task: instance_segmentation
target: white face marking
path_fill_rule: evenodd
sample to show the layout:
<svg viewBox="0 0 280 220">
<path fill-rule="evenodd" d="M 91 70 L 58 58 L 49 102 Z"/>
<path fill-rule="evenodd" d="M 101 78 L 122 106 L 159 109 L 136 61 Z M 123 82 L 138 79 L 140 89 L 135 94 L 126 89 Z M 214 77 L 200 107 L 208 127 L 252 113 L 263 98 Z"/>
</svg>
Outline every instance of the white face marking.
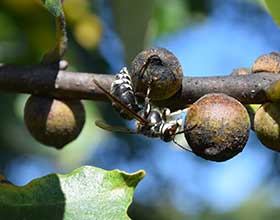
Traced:
<svg viewBox="0 0 280 220">
<path fill-rule="evenodd" d="M 163 125 L 161 131 L 163 133 L 164 133 L 168 130 L 169 130 L 170 127 L 172 127 L 172 124 L 173 126 L 175 121 L 169 121 L 171 122 L 163 123 Z"/>
</svg>

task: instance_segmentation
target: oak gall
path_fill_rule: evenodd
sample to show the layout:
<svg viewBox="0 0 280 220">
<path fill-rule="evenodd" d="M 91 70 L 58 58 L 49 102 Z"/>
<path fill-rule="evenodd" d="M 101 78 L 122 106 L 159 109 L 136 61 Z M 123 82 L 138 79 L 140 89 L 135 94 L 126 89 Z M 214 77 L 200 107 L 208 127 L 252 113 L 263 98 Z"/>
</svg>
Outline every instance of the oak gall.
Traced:
<svg viewBox="0 0 280 220">
<path fill-rule="evenodd" d="M 212 93 L 214 94 L 208 94 L 202 97 L 193 104 L 190 108 L 187 116 L 185 120 L 185 137 L 193 152 L 197 155 L 208 160 L 220 162 L 230 159 L 242 151 L 248 139 L 250 128 L 250 119 L 246 109 L 240 102 L 235 99 L 224 94 Z"/>
<path fill-rule="evenodd" d="M 84 125 L 85 119 L 85 111 L 81 101 L 77 100 L 59 100 L 52 98 L 46 97 L 42 97 L 31 95 L 27 101 L 25 105 L 24 114 L 24 120 L 27 127 L 32 136 L 39 142 L 45 145 L 51 146 L 60 149 L 70 142 L 77 138 L 81 131 Z"/>
</svg>

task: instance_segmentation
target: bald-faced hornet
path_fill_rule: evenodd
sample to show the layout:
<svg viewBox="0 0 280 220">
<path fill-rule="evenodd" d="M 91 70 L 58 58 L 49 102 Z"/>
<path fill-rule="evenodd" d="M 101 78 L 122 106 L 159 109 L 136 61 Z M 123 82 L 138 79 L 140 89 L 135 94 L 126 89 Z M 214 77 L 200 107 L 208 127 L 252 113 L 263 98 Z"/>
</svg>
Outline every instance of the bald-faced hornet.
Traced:
<svg viewBox="0 0 280 220">
<path fill-rule="evenodd" d="M 108 131 L 129 134 L 141 134 L 153 138 L 159 138 L 165 142 L 169 142 L 171 141 L 180 147 L 186 150 L 191 151 L 190 146 L 183 146 L 176 142 L 175 137 L 177 135 L 185 132 L 189 130 L 193 129 L 193 127 L 184 130 L 183 122 L 183 118 L 174 118 L 174 117 L 188 111 L 188 108 L 174 112 L 172 112 L 167 107 L 161 110 L 157 108 L 152 107 L 150 103 L 149 94 L 150 91 L 148 90 L 146 95 L 144 104 L 140 111 L 136 112 L 132 109 L 127 107 L 127 105 L 120 100 L 115 96 L 102 87 L 96 80 L 93 80 L 97 87 L 105 93 L 105 94 L 112 102 L 117 104 L 119 108 L 123 109 L 125 112 L 136 120 L 136 129 L 128 129 L 130 128 L 112 126 L 102 121 L 98 120 L 95 122 L 96 126 Z"/>
<path fill-rule="evenodd" d="M 140 106 L 139 106 L 134 92 L 131 80 L 131 78 L 126 67 L 123 67 L 117 75 L 116 73 L 115 79 L 111 85 L 110 94 L 113 96 L 118 97 L 118 98 L 119 102 L 116 102 L 112 101 L 112 106 L 117 110 L 124 119 L 128 119 L 129 120 L 133 119 L 133 116 L 128 113 L 124 108 L 119 105 L 119 103 L 120 102 L 126 105 L 125 106 L 135 112 L 137 112 L 141 110 Z"/>
</svg>

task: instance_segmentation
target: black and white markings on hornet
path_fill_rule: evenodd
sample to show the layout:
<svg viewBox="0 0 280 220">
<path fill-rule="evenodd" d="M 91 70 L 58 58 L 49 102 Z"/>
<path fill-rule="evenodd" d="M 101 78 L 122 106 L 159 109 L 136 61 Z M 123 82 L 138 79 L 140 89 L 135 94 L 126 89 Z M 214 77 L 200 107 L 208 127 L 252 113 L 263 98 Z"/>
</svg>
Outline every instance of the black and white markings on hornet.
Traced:
<svg viewBox="0 0 280 220">
<path fill-rule="evenodd" d="M 183 122 L 183 118 L 173 118 L 189 110 L 187 108 L 173 112 L 172 112 L 167 108 L 159 109 L 151 106 L 150 102 L 149 95 L 150 90 L 148 89 L 143 106 L 140 110 L 136 112 L 134 108 L 129 108 L 125 101 L 124 103 L 120 97 L 115 96 L 116 93 L 111 93 L 104 88 L 94 79 L 93 81 L 98 88 L 114 103 L 128 115 L 136 120 L 136 129 L 131 129 L 123 127 L 112 126 L 100 120 L 95 121 L 96 126 L 108 131 L 129 134 L 141 134 L 153 138 L 159 138 L 165 142 L 169 142 L 171 141 L 177 145 L 185 150 L 191 151 L 191 149 L 188 145 L 184 146 L 180 145 L 175 139 L 176 135 L 186 132 L 194 128 L 194 126 L 190 128 L 184 130 Z"/>
<path fill-rule="evenodd" d="M 138 103 L 134 92 L 131 80 L 131 77 L 126 67 L 123 67 L 117 75 L 116 73 L 115 79 L 111 85 L 110 94 L 113 96 L 118 97 L 119 101 L 120 102 L 112 102 L 112 106 L 119 112 L 121 117 L 129 120 L 133 119 L 133 116 L 118 104 L 121 102 L 126 105 L 127 108 L 130 109 L 135 112 L 140 112 L 141 108 Z"/>
</svg>

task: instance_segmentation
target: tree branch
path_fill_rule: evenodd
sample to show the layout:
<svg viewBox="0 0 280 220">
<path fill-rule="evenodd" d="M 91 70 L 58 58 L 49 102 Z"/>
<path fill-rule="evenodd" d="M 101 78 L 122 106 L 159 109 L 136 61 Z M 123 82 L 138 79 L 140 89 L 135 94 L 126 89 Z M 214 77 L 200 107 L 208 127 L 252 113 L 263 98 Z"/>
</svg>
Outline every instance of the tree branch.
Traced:
<svg viewBox="0 0 280 220">
<path fill-rule="evenodd" d="M 104 101 L 109 101 L 105 95 L 97 88 L 93 82 L 93 77 L 105 88 L 109 91 L 111 83 L 114 79 L 113 75 L 100 74 L 63 71 L 54 66 L 40 65 L 28 66 L 4 65 L 0 65 L 0 90 L 4 92 L 27 93 L 45 96 L 51 96 L 62 99 L 86 99 Z M 267 88 L 280 79 L 280 74 L 267 73 L 264 72 L 260 73 L 238 76 L 232 76 L 200 77 L 184 77 L 182 89 L 174 96 L 168 100 L 157 102 L 158 105 L 169 107 L 173 109 L 180 108 L 192 103 L 205 94 L 216 92 L 220 93 L 224 93 L 236 98 L 244 104 L 257 103 L 263 103 L 271 101 L 266 95 Z"/>
</svg>

